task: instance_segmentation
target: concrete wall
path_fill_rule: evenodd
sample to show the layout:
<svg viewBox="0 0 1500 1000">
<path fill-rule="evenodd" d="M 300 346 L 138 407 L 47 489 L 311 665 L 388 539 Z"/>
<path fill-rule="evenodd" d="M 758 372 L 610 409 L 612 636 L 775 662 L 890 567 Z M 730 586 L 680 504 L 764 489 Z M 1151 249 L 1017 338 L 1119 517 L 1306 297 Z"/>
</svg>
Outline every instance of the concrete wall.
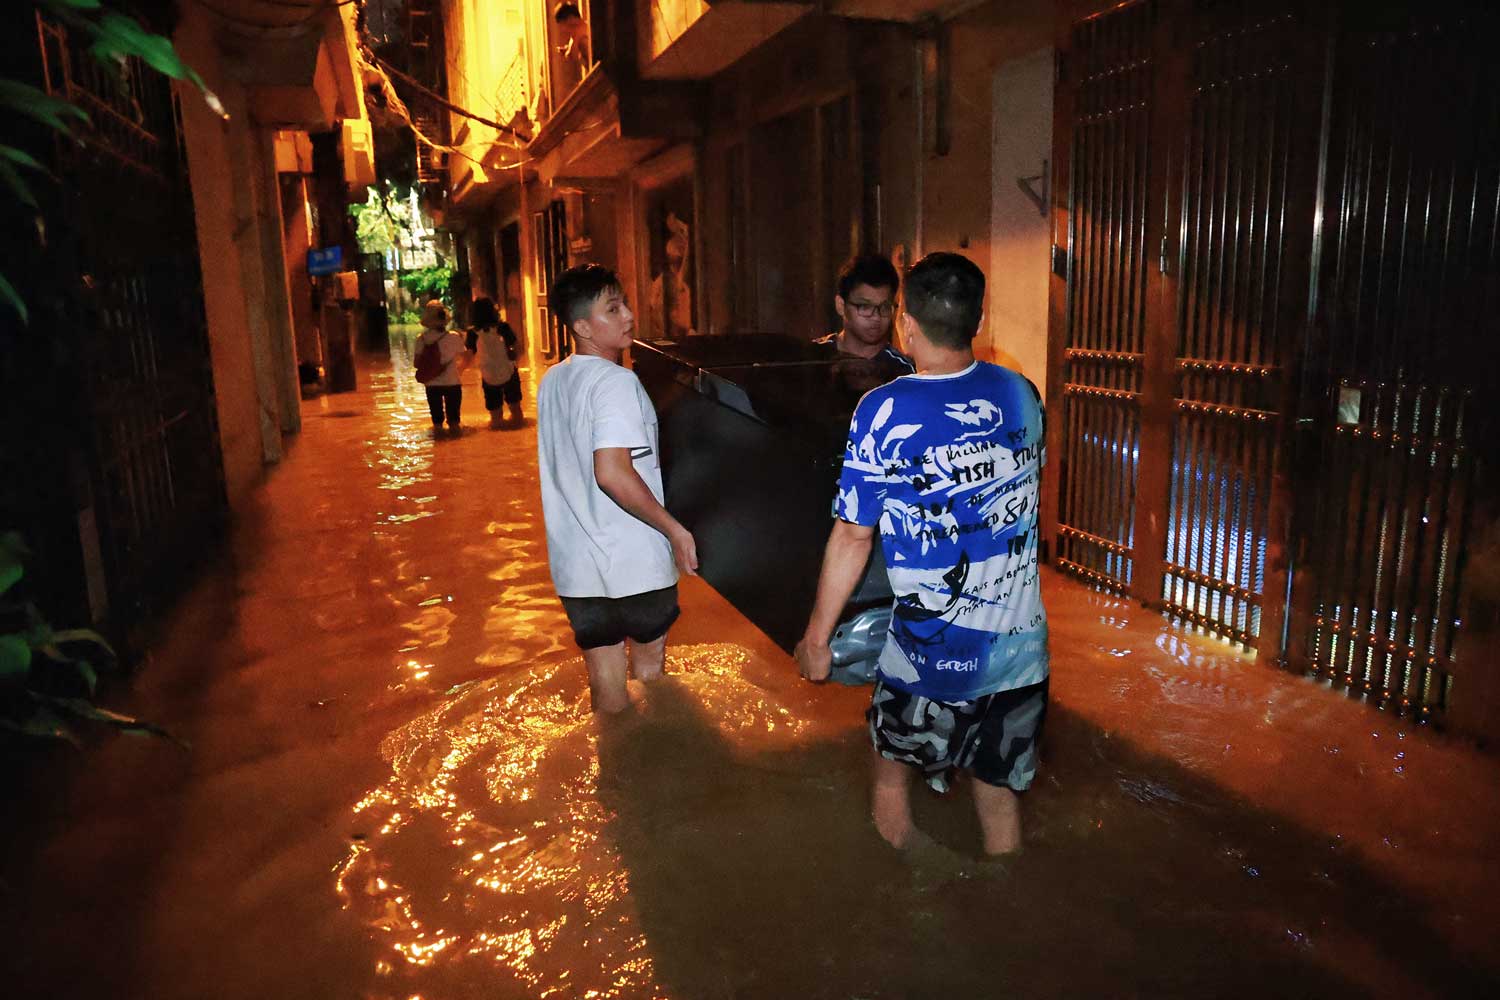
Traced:
<svg viewBox="0 0 1500 1000">
<path fill-rule="evenodd" d="M 909 27 L 894 26 L 862 28 L 856 48 L 859 54 L 859 109 L 861 138 L 867 160 L 875 166 L 875 174 L 867 179 L 865 212 L 871 231 L 869 245 L 891 255 L 900 249 L 908 259 L 915 248 L 922 208 L 919 170 L 924 155 L 920 146 L 918 59 L 915 33 Z"/>
<path fill-rule="evenodd" d="M 257 357 L 258 388 L 263 404 L 274 404 L 274 414 L 267 414 L 262 426 L 268 434 L 275 423 L 274 447 L 267 447 L 267 461 L 279 460 L 281 452 L 280 435 L 301 430 L 300 398 L 292 304 L 290 299 L 289 272 L 284 251 L 284 226 L 280 185 L 275 156 L 275 130 L 258 126 L 245 131 L 249 155 L 240 161 L 253 199 L 250 209 L 256 229 L 254 240 L 259 255 L 245 266 L 259 269 L 263 291 L 260 307 L 265 315 L 264 341 L 252 341 Z M 248 298 L 247 309 L 257 307 Z"/>
<path fill-rule="evenodd" d="M 870 36 L 881 42 L 884 31 L 830 18 L 809 17 L 787 29 L 712 80 L 708 129 L 697 160 L 698 209 L 694 224 L 694 264 L 697 269 L 697 330 L 704 333 L 763 330 L 809 337 L 825 334 L 833 277 L 848 248 L 824 246 L 816 115 L 815 107 L 857 94 L 856 54 L 867 54 Z M 747 248 L 753 268 L 735 275 L 730 255 L 731 199 L 746 207 Z M 847 162 L 832 167 L 861 193 L 870 179 L 857 149 Z M 742 173 L 734 174 L 729 166 L 734 157 L 743 157 Z M 861 241 L 874 238 L 861 229 Z"/>
<path fill-rule="evenodd" d="M 988 264 L 988 320 L 985 333 L 990 354 L 1027 375 L 1045 396 L 1047 352 L 1049 273 L 1051 237 L 1050 184 L 1052 107 L 1055 60 L 1051 47 L 1000 65 L 993 78 L 990 256 Z M 1043 199 L 1040 208 L 1032 197 Z"/>
<path fill-rule="evenodd" d="M 284 256 L 288 274 L 288 295 L 293 319 L 295 350 L 297 362 L 318 366 L 323 362 L 312 283 L 307 268 L 307 253 L 313 246 L 312 220 L 306 176 L 289 174 L 281 178 Z"/>
<path fill-rule="evenodd" d="M 730 259 L 728 160 L 739 143 L 750 149 L 759 141 L 755 126 L 842 93 L 853 94 L 860 147 L 846 168 L 862 187 L 861 247 L 893 255 L 902 264 L 933 250 L 961 251 L 986 270 L 990 283 L 986 325 L 975 345 L 979 356 L 1018 368 L 1043 387 L 1045 378 L 1049 227 L 1016 185 L 1016 176 L 1035 176 L 1050 153 L 1052 4 L 1047 0 L 982 5 L 948 24 L 947 150 L 934 151 L 936 65 L 923 66 L 936 47 L 932 33 L 910 26 L 809 18 L 782 33 L 712 81 L 713 109 L 701 159 L 703 295 L 700 328 L 708 331 L 746 325 L 735 313 Z M 821 299 L 843 254 L 825 247 L 812 275 L 787 276 L 815 282 Z M 777 149 L 770 155 L 815 160 L 811 150 Z M 759 269 L 765 269 L 764 248 L 751 247 Z M 761 308 L 756 325 L 775 323 Z M 818 220 L 806 220 L 811 243 Z"/>
<path fill-rule="evenodd" d="M 244 89 L 223 76 L 209 20 L 202 12 L 188 6 L 174 41 L 180 53 L 218 95 L 231 116 L 231 123 L 221 121 L 190 88 L 183 87 L 182 102 L 185 144 L 191 179 L 226 486 L 231 507 L 237 507 L 260 478 L 267 459 L 267 440 L 251 342 L 251 317 L 246 308 L 245 266 L 236 237 L 239 222 L 236 204 L 241 195 L 235 188 L 231 160 L 248 118 Z"/>
<path fill-rule="evenodd" d="M 494 121 L 505 113 L 498 106 L 502 77 L 525 42 L 520 0 L 445 0 L 442 9 L 448 96 L 456 104 Z M 452 155 L 449 159 L 451 191 L 464 190 L 468 185 L 486 183 L 492 174 L 476 161 L 483 158 L 480 152 L 501 137 L 494 128 L 464 116 L 449 113 L 449 133 L 457 144 L 470 150 L 470 156 Z"/>
<path fill-rule="evenodd" d="M 645 66 L 663 54 L 671 44 L 679 38 L 708 11 L 710 5 L 703 0 L 650 0 L 636 4 L 638 56 L 639 65 Z"/>
<path fill-rule="evenodd" d="M 1045 384 L 1047 265 L 1048 231 L 1024 224 L 1027 205 L 1015 185 L 1016 163 L 1030 163 L 1025 148 L 1050 149 L 1051 94 L 1035 86 L 1033 76 L 1006 69 L 1019 60 L 1043 58 L 1053 39 L 1053 4 L 1045 0 L 1019 0 L 987 4 L 951 22 L 950 147 L 946 154 L 923 157 L 922 214 L 919 238 L 921 252 L 948 250 L 964 253 L 986 270 L 990 279 L 986 326 L 975 346 L 979 356 L 1020 369 L 1041 387 Z M 1013 117 L 1024 123 L 1016 133 L 1008 128 Z M 997 153 L 1007 160 L 997 172 L 993 162 Z M 1046 136 L 1040 135 L 1033 122 L 1046 122 Z"/>
<path fill-rule="evenodd" d="M 768 124 L 845 97 L 851 98 L 857 144 L 841 171 L 856 186 L 857 246 L 893 255 L 901 264 L 931 250 L 954 250 L 970 256 L 991 277 L 987 324 L 975 346 L 979 355 L 1020 369 L 1042 387 L 1045 383 L 1048 249 L 1051 237 L 1045 221 L 1015 186 L 1016 176 L 1035 176 L 1050 153 L 1050 47 L 1054 32 L 1051 0 L 996 1 L 971 10 L 946 25 L 948 52 L 947 151 L 934 152 L 936 67 L 925 63 L 937 37 L 926 27 L 809 16 L 762 44 L 730 68 L 703 83 L 710 93 L 706 135 L 693 150 L 698 211 L 693 222 L 698 331 L 708 334 L 740 329 L 777 329 L 813 335 L 822 321 L 834 274 L 847 249 L 826 238 L 815 198 L 804 222 L 776 221 L 804 233 L 804 252 L 792 263 L 756 244 L 755 220 L 782 206 L 755 205 L 756 189 L 771 187 L 765 169 L 806 162 L 798 184 L 819 192 L 829 181 L 817 173 L 819 122 L 793 131 L 803 146 L 764 148 L 779 132 Z M 634 175 L 615 199 L 618 216 L 616 263 L 636 304 L 644 304 L 649 275 L 637 274 L 642 178 Z M 735 194 L 749 204 L 751 275 L 732 273 L 730 204 Z M 781 316 L 767 305 L 766 268 L 774 263 L 781 281 L 798 283 L 794 315 Z M 529 185 L 523 223 L 523 248 L 530 265 L 531 215 L 546 197 L 539 185 Z M 730 163 L 736 156 L 748 165 L 737 185 Z M 528 322 L 533 315 L 535 289 L 528 288 Z"/>
<path fill-rule="evenodd" d="M 244 87 L 228 78 L 212 33 L 214 21 L 197 8 L 188 7 L 174 41 L 185 60 L 199 72 L 230 114 L 227 122 L 209 110 L 194 86 L 179 84 L 184 122 L 184 136 L 192 188 L 226 485 L 231 508 L 238 507 L 259 480 L 266 464 L 280 460 L 283 434 L 300 427 L 291 313 L 283 252 L 280 195 L 276 181 L 273 135 L 253 122 Z"/>
</svg>

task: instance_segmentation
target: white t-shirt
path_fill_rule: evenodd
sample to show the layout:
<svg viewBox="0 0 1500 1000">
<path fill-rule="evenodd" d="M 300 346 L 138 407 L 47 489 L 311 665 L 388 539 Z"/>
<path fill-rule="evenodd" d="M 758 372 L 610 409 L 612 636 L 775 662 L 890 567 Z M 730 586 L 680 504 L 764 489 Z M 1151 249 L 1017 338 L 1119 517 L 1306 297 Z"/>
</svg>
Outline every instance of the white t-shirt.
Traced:
<svg viewBox="0 0 1500 1000">
<path fill-rule="evenodd" d="M 637 472 L 659 502 L 664 501 L 656 413 L 636 374 L 620 365 L 592 355 L 574 355 L 547 371 L 538 389 L 537 418 L 541 489 L 550 568 L 558 596 L 619 598 L 665 588 L 676 582 L 677 574 L 667 537 L 623 509 L 599 488 L 594 474 L 593 455 L 600 448 L 629 448 Z"/>
<path fill-rule="evenodd" d="M 424 384 L 430 387 L 461 385 L 461 373 L 456 360 L 466 349 L 463 336 L 451 331 L 439 331 L 428 328 L 420 335 L 413 349 L 413 357 L 434 340 L 438 341 L 441 358 L 445 366 L 439 374 Z"/>
<path fill-rule="evenodd" d="M 508 383 L 515 373 L 515 367 L 509 355 L 508 347 L 503 336 L 496 327 L 487 327 L 475 332 L 475 344 L 482 381 L 492 386 L 499 386 Z"/>
</svg>

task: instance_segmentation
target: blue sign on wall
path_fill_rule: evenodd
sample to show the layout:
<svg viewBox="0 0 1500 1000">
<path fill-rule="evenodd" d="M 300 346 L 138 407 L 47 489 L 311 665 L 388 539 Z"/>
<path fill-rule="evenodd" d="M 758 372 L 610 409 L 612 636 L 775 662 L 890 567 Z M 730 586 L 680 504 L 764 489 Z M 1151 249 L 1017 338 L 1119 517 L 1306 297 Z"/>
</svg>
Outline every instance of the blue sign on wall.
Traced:
<svg viewBox="0 0 1500 1000">
<path fill-rule="evenodd" d="M 313 276 L 322 276 L 337 273 L 343 270 L 342 253 L 342 248 L 338 246 L 328 248 L 308 250 L 307 261 L 308 273 Z"/>
</svg>

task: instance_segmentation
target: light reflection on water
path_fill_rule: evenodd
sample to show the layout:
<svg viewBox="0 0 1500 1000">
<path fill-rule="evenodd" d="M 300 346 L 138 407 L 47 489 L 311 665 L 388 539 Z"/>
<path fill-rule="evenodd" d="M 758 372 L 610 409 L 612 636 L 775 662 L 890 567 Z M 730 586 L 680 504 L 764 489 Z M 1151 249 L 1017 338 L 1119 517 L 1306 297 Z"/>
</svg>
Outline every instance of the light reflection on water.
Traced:
<svg viewBox="0 0 1500 1000">
<path fill-rule="evenodd" d="M 493 963 L 534 996 L 658 996 L 653 963 L 630 899 L 631 880 L 618 847 L 606 833 L 617 814 L 605 800 L 631 794 L 629 788 L 600 788 L 599 745 L 601 726 L 638 726 L 640 718 L 597 721 L 586 709 L 580 659 L 460 687 L 436 707 L 389 735 L 380 747 L 392 774 L 352 807 L 359 832 L 336 876 L 342 903 L 389 948 L 378 960 L 377 973 L 416 989 L 472 977 L 475 963 Z M 728 746 L 795 740 L 805 727 L 785 706 L 743 678 L 747 652 L 729 644 L 670 649 L 668 671 L 694 711 Z"/>
<path fill-rule="evenodd" d="M 934 838 L 921 852 L 897 860 L 869 830 L 864 784 L 867 752 L 857 707 L 790 680 L 766 690 L 746 679 L 746 650 L 727 644 L 672 648 L 671 678 L 647 689 L 640 713 L 605 725 L 589 716 L 582 668 L 547 576 L 534 488 L 535 429 L 435 443 L 420 392 L 396 357 L 401 374 L 375 373 L 380 426 L 360 430 L 367 465 L 384 492 L 372 509 L 382 554 L 372 581 L 397 639 L 381 684 L 427 709 L 382 742 L 390 776 L 361 796 L 351 816 L 356 837 L 336 869 L 338 901 L 369 937 L 370 997 L 868 997 L 927 997 L 935 969 L 943 969 L 943 994 L 990 996 L 1002 982 L 1035 995 L 1224 994 L 1280 978 L 1321 996 L 1360 995 L 1451 959 L 1384 876 L 1335 851 L 1318 832 L 1336 821 L 1371 833 L 1371 816 L 1339 813 L 1273 727 L 1316 708 L 1309 693 L 1260 682 L 1254 660 L 1147 617 L 1127 601 L 1049 582 L 1057 677 L 1039 788 L 1025 799 L 1027 855 L 997 867 L 973 858 L 974 822 L 964 794 L 918 803 L 918 824 Z M 1319 739 L 1312 752 L 1340 763 L 1347 784 L 1410 763 L 1345 741 L 1336 755 Z M 1382 857 L 1402 861 L 1410 843 L 1375 835 Z M 1251 802 L 1291 802 L 1303 829 Z M 748 626 L 724 621 L 725 638 Z"/>
<path fill-rule="evenodd" d="M 381 402 L 381 417 L 376 437 L 364 443 L 365 462 L 380 475 L 378 489 L 400 491 L 416 485 L 430 482 L 433 456 L 431 427 L 424 388 L 409 375 L 409 355 L 400 336 L 392 336 L 392 356 L 395 370 L 376 367 L 370 372 L 371 387 Z"/>
</svg>

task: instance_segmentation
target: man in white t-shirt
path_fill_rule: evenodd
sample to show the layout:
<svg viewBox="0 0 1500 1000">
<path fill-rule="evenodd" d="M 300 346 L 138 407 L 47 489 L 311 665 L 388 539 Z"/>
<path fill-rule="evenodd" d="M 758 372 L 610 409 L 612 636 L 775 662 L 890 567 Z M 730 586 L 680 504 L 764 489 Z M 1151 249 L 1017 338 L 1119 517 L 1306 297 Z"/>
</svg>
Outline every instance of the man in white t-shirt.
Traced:
<svg viewBox="0 0 1500 1000">
<path fill-rule="evenodd" d="M 632 663 L 638 680 L 651 681 L 662 675 L 666 633 L 679 614 L 676 587 L 678 572 L 695 575 L 698 563 L 694 537 L 664 508 L 656 413 L 637 376 L 619 363 L 631 340 L 635 322 L 614 272 L 596 264 L 567 269 L 550 288 L 548 303 L 573 334 L 574 354 L 545 373 L 538 391 L 538 436 L 542 500 L 551 574 L 588 668 L 593 710 L 616 714 L 630 705 L 625 681 Z M 627 657 L 626 640 L 634 646 Z"/>
</svg>

